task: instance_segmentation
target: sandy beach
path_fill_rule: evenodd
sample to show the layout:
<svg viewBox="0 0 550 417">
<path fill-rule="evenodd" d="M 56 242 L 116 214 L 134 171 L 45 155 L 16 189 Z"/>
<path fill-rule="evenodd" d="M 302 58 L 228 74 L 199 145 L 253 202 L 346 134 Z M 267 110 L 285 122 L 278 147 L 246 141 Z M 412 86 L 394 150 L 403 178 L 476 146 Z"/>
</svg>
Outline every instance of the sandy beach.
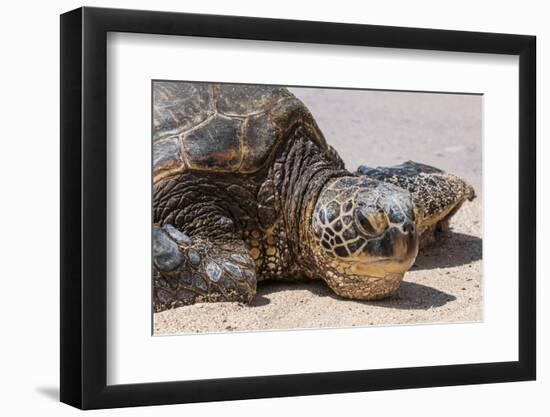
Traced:
<svg viewBox="0 0 550 417">
<path fill-rule="evenodd" d="M 346 300 L 334 295 L 323 281 L 291 282 L 260 282 L 254 302 L 250 305 L 235 303 L 203 303 L 154 314 L 154 335 L 191 333 L 333 327 L 351 327 L 427 323 L 446 323 L 482 320 L 482 152 L 482 100 L 482 96 L 368 91 L 319 90 L 292 88 L 293 92 L 309 107 L 330 144 L 337 150 L 346 163 L 347 168 L 352 172 L 360 163 L 372 166 L 398 164 L 408 159 L 432 165 L 461 176 L 473 185 L 478 196 L 473 202 L 465 203 L 451 222 L 451 230 L 434 246 L 420 253 L 414 265 L 406 275 L 398 294 L 387 300 L 372 302 Z"/>
</svg>

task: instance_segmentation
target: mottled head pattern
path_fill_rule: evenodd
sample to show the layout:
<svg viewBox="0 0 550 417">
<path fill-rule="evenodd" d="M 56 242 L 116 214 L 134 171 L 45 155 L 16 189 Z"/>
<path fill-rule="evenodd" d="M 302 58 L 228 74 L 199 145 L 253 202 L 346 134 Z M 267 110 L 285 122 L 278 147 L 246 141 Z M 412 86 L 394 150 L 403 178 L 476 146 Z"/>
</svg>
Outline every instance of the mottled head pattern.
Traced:
<svg viewBox="0 0 550 417">
<path fill-rule="evenodd" d="M 410 193 L 398 187 L 362 177 L 344 177 L 332 181 L 322 191 L 315 206 L 312 218 L 312 230 L 317 247 L 318 261 L 328 267 L 349 275 L 375 277 L 383 277 L 389 273 L 404 273 L 412 264 L 418 252 L 418 236 L 415 223 L 419 220 L 416 214 Z"/>
</svg>

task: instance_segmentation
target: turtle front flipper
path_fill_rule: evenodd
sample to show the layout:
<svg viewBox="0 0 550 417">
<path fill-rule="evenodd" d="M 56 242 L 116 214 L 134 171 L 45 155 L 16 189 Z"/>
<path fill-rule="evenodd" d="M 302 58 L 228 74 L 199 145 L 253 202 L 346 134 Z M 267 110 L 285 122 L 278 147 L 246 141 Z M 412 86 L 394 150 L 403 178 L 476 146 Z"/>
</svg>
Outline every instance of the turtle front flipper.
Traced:
<svg viewBox="0 0 550 417">
<path fill-rule="evenodd" d="M 170 224 L 162 226 L 154 225 L 152 230 L 153 250 L 153 266 L 154 286 L 153 290 L 154 308 L 156 312 L 201 301 L 231 301 L 250 302 L 255 294 L 256 290 L 256 280 L 254 263 L 243 241 L 237 237 L 229 240 L 226 236 L 222 239 L 195 237 L 191 238 Z"/>
<path fill-rule="evenodd" d="M 363 165 L 358 167 L 356 174 L 396 185 L 407 190 L 411 193 L 419 215 L 418 229 L 421 234 L 421 246 L 426 246 L 434 241 L 438 232 L 447 229 L 450 218 L 455 214 L 465 200 L 474 200 L 476 195 L 473 187 L 460 178 L 434 167 L 411 161 L 408 161 L 402 164 L 390 167 L 379 167 L 373 168 Z"/>
</svg>

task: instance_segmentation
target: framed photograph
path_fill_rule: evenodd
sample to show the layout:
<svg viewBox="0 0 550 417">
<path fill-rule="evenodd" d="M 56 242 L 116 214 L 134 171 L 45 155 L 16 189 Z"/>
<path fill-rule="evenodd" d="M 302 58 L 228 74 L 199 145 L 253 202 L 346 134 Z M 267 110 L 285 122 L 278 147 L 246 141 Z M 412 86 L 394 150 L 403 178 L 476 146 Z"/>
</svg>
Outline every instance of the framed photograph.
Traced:
<svg viewBox="0 0 550 417">
<path fill-rule="evenodd" d="M 61 15 L 61 401 L 85 409 L 534 380 L 536 375 L 535 36 L 239 17 L 93 8 L 81 8 Z"/>
</svg>

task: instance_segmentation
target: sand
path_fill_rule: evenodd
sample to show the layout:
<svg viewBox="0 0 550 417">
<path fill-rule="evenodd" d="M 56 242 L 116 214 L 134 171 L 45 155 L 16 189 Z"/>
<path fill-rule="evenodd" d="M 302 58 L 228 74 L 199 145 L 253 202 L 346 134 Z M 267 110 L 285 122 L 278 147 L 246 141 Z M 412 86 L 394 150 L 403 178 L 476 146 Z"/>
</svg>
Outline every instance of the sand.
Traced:
<svg viewBox="0 0 550 417">
<path fill-rule="evenodd" d="M 478 199 L 464 205 L 451 222 L 451 228 L 436 245 L 420 253 L 414 265 L 406 275 L 398 294 L 384 301 L 368 302 L 343 299 L 333 294 L 323 281 L 291 282 L 260 282 L 254 302 L 250 305 L 235 303 L 203 303 L 154 314 L 154 335 L 190 333 L 333 327 L 355 327 L 408 324 L 466 322 L 482 320 L 482 267 L 481 112 L 482 100 L 480 96 L 464 95 L 398 93 L 394 92 L 293 89 L 294 93 L 308 105 L 329 142 L 337 149 L 351 171 L 359 164 L 388 165 L 399 163 L 409 159 L 433 165 L 462 176 L 476 188 Z"/>
</svg>

